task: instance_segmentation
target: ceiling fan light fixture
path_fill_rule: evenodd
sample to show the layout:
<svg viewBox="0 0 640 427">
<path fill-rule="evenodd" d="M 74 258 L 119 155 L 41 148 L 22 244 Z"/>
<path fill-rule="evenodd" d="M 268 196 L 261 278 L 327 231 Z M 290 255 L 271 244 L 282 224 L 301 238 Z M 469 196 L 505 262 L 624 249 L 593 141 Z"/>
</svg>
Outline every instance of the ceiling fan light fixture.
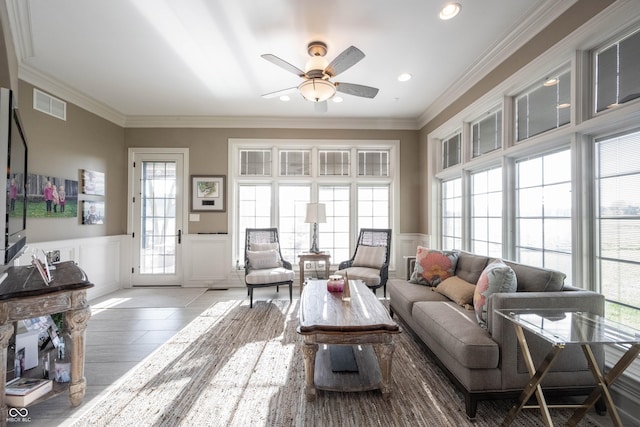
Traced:
<svg viewBox="0 0 640 427">
<path fill-rule="evenodd" d="M 454 18 L 460 12 L 461 8 L 461 7 L 460 3 L 448 3 L 440 10 L 439 17 L 442 20 L 448 20 Z"/>
<path fill-rule="evenodd" d="M 298 89 L 304 98 L 313 102 L 323 102 L 333 97 L 336 92 L 336 88 L 334 84 L 326 80 L 318 78 L 315 78 L 306 80 L 299 85 Z"/>
<path fill-rule="evenodd" d="M 329 64 L 326 58 L 322 56 L 314 56 L 310 57 L 306 64 L 304 72 L 307 73 L 310 71 L 315 70 L 319 70 L 323 71 L 328 65 Z"/>
</svg>

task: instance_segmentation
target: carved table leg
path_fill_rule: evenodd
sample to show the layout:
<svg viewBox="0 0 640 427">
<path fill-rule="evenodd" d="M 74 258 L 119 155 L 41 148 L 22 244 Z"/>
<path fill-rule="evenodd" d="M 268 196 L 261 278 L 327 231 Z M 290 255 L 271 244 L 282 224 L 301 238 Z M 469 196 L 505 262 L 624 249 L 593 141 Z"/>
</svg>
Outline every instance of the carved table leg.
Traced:
<svg viewBox="0 0 640 427">
<path fill-rule="evenodd" d="M 4 324 L 0 326 L 0 396 L 5 396 L 5 385 L 7 361 L 7 348 L 9 341 L 13 334 L 14 330 L 13 324 Z M 3 398 L 0 402 L 0 408 L 1 412 L 0 419 L 0 426 L 5 426 L 8 414 L 6 405 Z"/>
<path fill-rule="evenodd" d="M 84 375 L 85 330 L 89 319 L 91 315 L 91 311 L 89 307 L 86 307 L 75 310 L 70 310 L 65 313 L 65 319 L 71 335 L 71 352 L 71 371 L 70 398 L 72 406 L 77 406 L 81 404 L 85 394 L 86 388 L 86 381 Z"/>
<path fill-rule="evenodd" d="M 391 376 L 392 358 L 395 347 L 394 341 L 391 338 L 388 343 L 374 345 L 374 349 L 378 358 L 382 379 L 381 391 L 385 400 L 389 399 L 391 394 Z"/>
<path fill-rule="evenodd" d="M 316 396 L 315 379 L 315 363 L 316 355 L 318 348 L 318 344 L 313 343 L 305 342 L 302 349 L 303 351 L 305 367 L 306 390 L 306 397 L 307 401 L 311 401 L 315 400 Z"/>
</svg>

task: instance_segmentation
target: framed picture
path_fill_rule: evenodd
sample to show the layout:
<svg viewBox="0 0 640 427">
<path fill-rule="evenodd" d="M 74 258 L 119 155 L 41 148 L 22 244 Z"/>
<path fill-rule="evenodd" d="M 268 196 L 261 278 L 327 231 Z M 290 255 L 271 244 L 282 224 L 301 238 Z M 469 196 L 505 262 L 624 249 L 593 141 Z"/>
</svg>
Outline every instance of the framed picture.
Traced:
<svg viewBox="0 0 640 427">
<path fill-rule="evenodd" d="M 199 176 L 191 175 L 191 211 L 213 211 L 224 212 L 226 209 L 225 205 L 226 191 L 226 175 L 208 176 Z"/>
<path fill-rule="evenodd" d="M 82 194 L 105 196 L 105 174 L 101 172 L 93 171 L 84 169 L 86 170 L 82 170 Z"/>
<path fill-rule="evenodd" d="M 82 224 L 87 225 L 95 225 L 104 224 L 105 209 L 105 205 L 104 201 L 83 200 L 82 203 Z"/>
</svg>

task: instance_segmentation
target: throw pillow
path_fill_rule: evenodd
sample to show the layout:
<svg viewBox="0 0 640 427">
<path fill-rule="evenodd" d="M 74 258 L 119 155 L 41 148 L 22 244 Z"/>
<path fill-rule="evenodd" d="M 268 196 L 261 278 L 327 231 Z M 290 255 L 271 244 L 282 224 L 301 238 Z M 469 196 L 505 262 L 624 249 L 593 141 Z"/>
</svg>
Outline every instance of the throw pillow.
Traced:
<svg viewBox="0 0 640 427">
<path fill-rule="evenodd" d="M 476 285 L 473 301 L 476 317 L 481 327 L 487 329 L 487 300 L 491 294 L 498 293 L 507 293 L 516 292 L 517 288 L 517 279 L 514 271 L 501 260 L 495 260 L 486 267 L 481 274 Z"/>
<path fill-rule="evenodd" d="M 353 265 L 355 267 L 365 267 L 379 269 L 381 268 L 385 261 L 386 253 L 386 247 L 382 246 L 368 246 L 360 245 L 357 249 L 356 254 L 354 258 Z"/>
<path fill-rule="evenodd" d="M 251 243 L 250 250 L 253 251 L 265 251 L 273 249 L 278 250 L 279 250 L 279 244 L 276 242 L 272 243 Z"/>
<path fill-rule="evenodd" d="M 279 252 L 274 249 L 270 250 L 260 251 L 247 251 L 247 255 L 249 260 L 249 264 L 252 269 L 263 269 L 281 267 L 279 256 Z"/>
<path fill-rule="evenodd" d="M 456 265 L 459 254 L 457 251 L 443 251 L 433 250 L 419 246 L 417 250 L 415 267 L 409 281 L 412 283 L 430 286 L 437 286 L 439 283 L 455 274 Z"/>
<path fill-rule="evenodd" d="M 456 276 L 452 276 L 444 280 L 434 288 L 432 290 L 445 296 L 457 304 L 468 309 L 473 309 L 473 299 L 476 286 Z"/>
</svg>

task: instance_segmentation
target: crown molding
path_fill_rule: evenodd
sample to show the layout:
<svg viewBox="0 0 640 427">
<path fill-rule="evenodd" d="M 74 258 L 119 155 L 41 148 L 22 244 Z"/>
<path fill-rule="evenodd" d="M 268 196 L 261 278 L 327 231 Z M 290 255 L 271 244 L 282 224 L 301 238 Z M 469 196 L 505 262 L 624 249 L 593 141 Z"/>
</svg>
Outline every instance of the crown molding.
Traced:
<svg viewBox="0 0 640 427">
<path fill-rule="evenodd" d="M 11 27 L 13 27 L 14 41 L 15 49 L 19 57 L 21 63 L 26 58 L 34 57 L 34 49 L 31 24 L 31 15 L 30 2 L 26 1 L 7 1 L 7 9 Z"/>
<path fill-rule="evenodd" d="M 559 16 L 579 0 L 558 2 L 554 0 L 546 0 L 543 4 L 539 5 L 527 15 L 524 21 L 515 24 L 511 31 L 507 34 L 496 44 L 478 56 L 479 60 L 457 79 L 455 84 L 451 86 L 428 107 L 417 119 L 419 128 L 423 127 L 431 121 L 453 101 L 458 99 L 495 68 L 496 64 L 500 64 L 515 52 L 533 37 L 550 24 Z"/>
<path fill-rule="evenodd" d="M 20 63 L 18 77 L 44 91 L 49 92 L 53 96 L 61 98 L 105 119 L 110 121 L 117 125 L 124 127 L 126 120 L 126 116 L 112 108 L 61 82 L 23 63 Z"/>
<path fill-rule="evenodd" d="M 124 125 L 127 128 L 226 128 L 267 128 L 272 129 L 276 128 L 301 129 L 342 129 L 365 130 L 418 130 L 416 119 L 362 119 L 340 118 L 289 118 L 237 116 L 233 117 L 193 116 L 128 116 Z"/>
</svg>

